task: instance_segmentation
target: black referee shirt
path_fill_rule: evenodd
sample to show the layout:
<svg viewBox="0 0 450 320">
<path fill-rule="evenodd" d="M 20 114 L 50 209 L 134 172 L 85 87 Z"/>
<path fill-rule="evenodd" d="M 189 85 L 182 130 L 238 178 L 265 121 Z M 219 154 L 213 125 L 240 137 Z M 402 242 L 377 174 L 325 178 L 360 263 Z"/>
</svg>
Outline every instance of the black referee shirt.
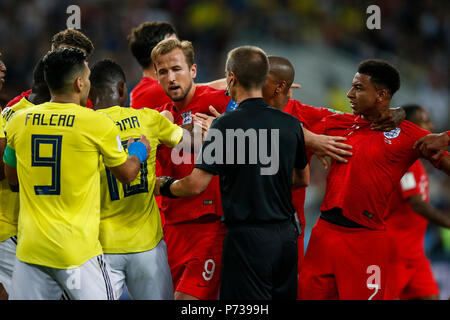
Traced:
<svg viewBox="0 0 450 320">
<path fill-rule="evenodd" d="M 222 218 L 226 225 L 277 222 L 289 219 L 295 211 L 292 204 L 291 191 L 293 172 L 294 168 L 304 169 L 308 162 L 305 149 L 303 132 L 299 121 L 295 118 L 266 104 L 262 98 L 251 98 L 241 102 L 237 109 L 225 113 L 213 122 L 197 159 L 195 167 L 220 176 L 220 187 L 224 214 Z"/>
</svg>

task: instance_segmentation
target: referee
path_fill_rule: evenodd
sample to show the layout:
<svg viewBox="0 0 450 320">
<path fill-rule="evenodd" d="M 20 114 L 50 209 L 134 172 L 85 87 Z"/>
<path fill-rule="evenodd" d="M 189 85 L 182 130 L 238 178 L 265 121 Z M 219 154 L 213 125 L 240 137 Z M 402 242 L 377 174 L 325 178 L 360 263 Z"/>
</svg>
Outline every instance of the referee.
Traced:
<svg viewBox="0 0 450 320">
<path fill-rule="evenodd" d="M 251 46 L 242 46 L 229 52 L 226 64 L 227 83 L 231 98 L 239 103 L 239 108 L 226 113 L 214 121 L 208 133 L 194 169 L 190 175 L 180 180 L 167 177 L 159 178 L 155 192 L 168 197 L 181 197 L 197 195 L 205 190 L 214 175 L 220 175 L 220 187 L 224 214 L 222 219 L 227 228 L 224 244 L 220 300 L 248 300 L 297 299 L 297 243 L 298 229 L 295 221 L 291 195 L 291 189 L 307 186 L 309 182 L 309 169 L 305 149 L 303 133 L 299 122 L 293 117 L 266 104 L 262 96 L 262 88 L 267 78 L 269 67 L 268 58 L 262 49 Z"/>
</svg>

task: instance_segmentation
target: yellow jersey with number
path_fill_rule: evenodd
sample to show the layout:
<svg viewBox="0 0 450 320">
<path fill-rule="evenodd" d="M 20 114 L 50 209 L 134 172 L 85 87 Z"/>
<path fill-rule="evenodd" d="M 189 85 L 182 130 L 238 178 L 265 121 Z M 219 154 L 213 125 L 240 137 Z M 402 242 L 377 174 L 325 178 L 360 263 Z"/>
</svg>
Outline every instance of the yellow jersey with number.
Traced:
<svg viewBox="0 0 450 320">
<path fill-rule="evenodd" d="M 12 192 L 7 179 L 3 179 L 0 183 L 0 243 L 13 236 L 17 235 L 17 224 L 19 209 L 19 192 Z M 4 127 L 13 114 L 18 111 L 29 108 L 34 106 L 34 104 L 30 102 L 24 97 L 17 103 L 10 107 L 5 108 L 2 112 L 2 117 L 0 117 L 1 127 L 0 138 L 5 137 L 4 132 Z"/>
<path fill-rule="evenodd" d="M 5 127 L 8 146 L 16 151 L 17 163 L 17 172 L 19 180 L 20 205 L 18 227 L 17 258 L 23 262 L 62 269 L 74 268 L 83 264 L 90 259 L 102 253 L 99 237 L 100 211 L 100 154 L 106 165 L 113 167 L 121 165 L 128 159 L 120 143 L 120 133 L 112 120 L 105 115 L 72 103 L 57 103 L 49 102 L 16 112 Z"/>
<path fill-rule="evenodd" d="M 151 148 L 147 161 L 141 164 L 141 171 L 135 180 L 129 184 L 121 184 L 106 167 L 102 165 L 101 178 L 101 209 L 100 240 L 105 253 L 129 253 L 146 251 L 155 247 L 163 236 L 160 213 L 153 194 L 155 182 L 155 163 L 157 146 L 162 143 L 170 147 L 177 145 L 182 137 L 183 129 L 172 123 L 155 110 L 143 108 L 139 110 L 117 106 L 96 111 L 106 113 L 114 120 L 121 133 L 122 143 L 125 149 L 129 137 L 139 138 L 142 133 L 149 140 Z"/>
</svg>

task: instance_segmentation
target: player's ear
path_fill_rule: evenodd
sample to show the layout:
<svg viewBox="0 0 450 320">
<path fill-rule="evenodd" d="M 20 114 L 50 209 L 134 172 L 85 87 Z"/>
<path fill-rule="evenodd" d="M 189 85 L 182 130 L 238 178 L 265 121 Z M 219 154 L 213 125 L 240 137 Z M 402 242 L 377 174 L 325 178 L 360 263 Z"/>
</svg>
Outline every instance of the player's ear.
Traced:
<svg viewBox="0 0 450 320">
<path fill-rule="evenodd" d="M 385 100 L 389 98 L 390 95 L 389 94 L 387 90 L 388 89 L 382 89 L 377 91 L 377 102 L 385 101 Z"/>
<path fill-rule="evenodd" d="M 126 83 L 122 81 L 121 81 L 117 83 L 117 88 L 119 95 L 120 98 L 124 97 L 124 95 L 127 95 Z"/>
<path fill-rule="evenodd" d="M 196 77 L 197 69 L 197 65 L 195 64 L 193 64 L 190 69 L 192 79 L 195 79 Z"/>
<path fill-rule="evenodd" d="M 74 84 L 75 92 L 80 93 L 84 85 L 82 77 L 77 77 Z"/>
<path fill-rule="evenodd" d="M 287 89 L 287 82 L 283 80 L 284 81 L 279 82 L 276 87 L 275 92 L 276 95 L 278 95 L 285 92 Z"/>
</svg>

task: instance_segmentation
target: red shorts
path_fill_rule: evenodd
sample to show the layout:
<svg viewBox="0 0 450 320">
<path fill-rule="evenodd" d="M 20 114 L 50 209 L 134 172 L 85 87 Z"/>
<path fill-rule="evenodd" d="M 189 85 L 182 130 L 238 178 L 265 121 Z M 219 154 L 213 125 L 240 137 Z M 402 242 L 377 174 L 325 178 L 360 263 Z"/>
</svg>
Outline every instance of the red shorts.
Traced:
<svg viewBox="0 0 450 320">
<path fill-rule="evenodd" d="M 222 260 L 222 252 L 225 233 L 225 225 L 215 217 L 213 222 L 209 217 L 203 217 L 192 222 L 173 224 L 166 224 L 164 228 L 164 239 L 167 245 L 168 260 L 171 271 L 174 284 L 174 290 L 196 297 L 202 300 L 217 300 L 219 291 Z"/>
<path fill-rule="evenodd" d="M 386 232 L 371 230 L 364 228 L 348 228 L 332 224 L 319 218 L 317 223 L 312 232 L 300 272 L 300 300 L 329 300 L 333 299 L 350 300 L 377 300 L 384 299 L 385 289 L 388 253 L 386 249 L 387 245 Z"/>
<path fill-rule="evenodd" d="M 429 260 L 425 256 L 421 259 L 410 261 L 399 259 L 392 264 L 391 265 L 393 272 L 390 273 L 387 284 L 387 289 L 388 299 L 398 299 L 405 300 L 421 298 L 439 294 L 439 288 L 434 278 Z"/>
</svg>

